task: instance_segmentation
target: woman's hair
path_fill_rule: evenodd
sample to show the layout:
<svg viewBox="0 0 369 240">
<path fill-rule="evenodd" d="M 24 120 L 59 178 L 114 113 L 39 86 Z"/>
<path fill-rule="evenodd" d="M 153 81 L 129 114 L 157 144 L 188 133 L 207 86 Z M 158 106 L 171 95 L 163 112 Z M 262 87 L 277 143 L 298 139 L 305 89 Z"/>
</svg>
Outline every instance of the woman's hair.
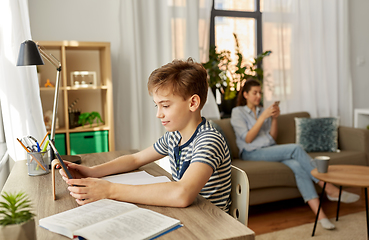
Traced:
<svg viewBox="0 0 369 240">
<path fill-rule="evenodd" d="M 251 90 L 251 87 L 256 86 L 261 86 L 260 82 L 254 79 L 251 79 L 246 81 L 241 90 L 240 92 L 239 90 L 237 101 L 237 106 L 243 106 L 247 104 L 247 102 L 244 96 L 243 95 L 244 92 L 248 92 L 247 93 Z"/>
<path fill-rule="evenodd" d="M 152 95 L 153 91 L 157 91 L 158 89 L 163 88 L 170 89 L 174 95 L 181 96 L 185 100 L 192 96 L 192 95 L 197 94 L 200 98 L 200 110 L 203 107 L 207 99 L 208 85 L 207 76 L 207 72 L 205 68 L 199 63 L 194 62 L 192 58 L 188 58 L 186 61 L 180 60 L 175 60 L 153 71 L 150 76 L 148 82 L 148 90 L 150 95 Z"/>
</svg>

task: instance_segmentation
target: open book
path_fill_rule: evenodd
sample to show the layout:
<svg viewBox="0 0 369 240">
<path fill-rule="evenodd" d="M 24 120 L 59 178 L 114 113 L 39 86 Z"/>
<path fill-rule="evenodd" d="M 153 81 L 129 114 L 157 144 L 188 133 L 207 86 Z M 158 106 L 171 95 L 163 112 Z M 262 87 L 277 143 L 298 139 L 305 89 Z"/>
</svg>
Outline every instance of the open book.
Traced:
<svg viewBox="0 0 369 240">
<path fill-rule="evenodd" d="M 39 225 L 53 232 L 59 233 L 72 239 L 76 235 L 90 240 L 105 239 L 150 239 L 170 230 L 180 227 L 180 221 L 147 209 L 140 208 L 133 204 L 107 199 L 103 199 L 70 210 L 47 217 L 39 220 Z"/>
</svg>

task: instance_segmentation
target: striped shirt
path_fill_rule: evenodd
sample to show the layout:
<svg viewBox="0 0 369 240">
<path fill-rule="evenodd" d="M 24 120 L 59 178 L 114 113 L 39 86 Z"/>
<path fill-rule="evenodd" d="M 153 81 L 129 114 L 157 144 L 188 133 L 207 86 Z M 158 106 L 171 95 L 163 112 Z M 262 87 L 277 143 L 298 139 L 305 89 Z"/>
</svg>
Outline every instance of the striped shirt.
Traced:
<svg viewBox="0 0 369 240">
<path fill-rule="evenodd" d="M 195 162 L 199 162 L 207 164 L 213 169 L 213 173 L 199 194 L 211 201 L 214 204 L 228 213 L 230 203 L 231 181 L 231 160 L 228 147 L 223 137 L 204 117 L 203 120 L 198 126 L 191 138 L 184 144 L 180 146 L 181 136 L 178 131 L 170 132 L 166 132 L 154 145 L 155 150 L 160 154 L 168 156 L 170 161 L 172 176 L 175 181 L 179 181 L 190 164 Z"/>
</svg>

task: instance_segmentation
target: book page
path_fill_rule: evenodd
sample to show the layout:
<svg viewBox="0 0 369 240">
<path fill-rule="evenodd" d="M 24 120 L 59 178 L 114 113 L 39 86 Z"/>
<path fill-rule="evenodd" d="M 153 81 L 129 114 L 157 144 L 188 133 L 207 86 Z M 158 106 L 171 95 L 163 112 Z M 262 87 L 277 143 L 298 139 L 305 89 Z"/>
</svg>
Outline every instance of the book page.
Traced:
<svg viewBox="0 0 369 240">
<path fill-rule="evenodd" d="M 90 226 L 80 229 L 75 232 L 75 235 L 81 236 L 87 239 L 92 240 L 106 239 L 113 240 L 120 240 L 127 239 L 131 240 L 136 239 L 149 239 L 162 233 L 180 224 L 179 220 L 171 218 L 153 211 L 146 209 L 139 208 L 139 209 L 118 216 Z"/>
<path fill-rule="evenodd" d="M 114 183 L 126 184 L 133 185 L 141 185 L 159 183 L 166 182 L 170 182 L 169 178 L 165 176 L 163 176 L 155 177 L 151 175 L 144 171 L 138 171 L 140 172 L 135 172 L 119 174 L 100 178 Z"/>
<path fill-rule="evenodd" d="M 68 237 L 73 238 L 73 232 L 76 230 L 113 217 L 138 208 L 136 205 L 128 203 L 116 201 L 108 199 L 104 199 L 77 207 L 73 209 L 50 216 L 39 220 L 39 225 L 51 231 L 64 235 Z"/>
</svg>

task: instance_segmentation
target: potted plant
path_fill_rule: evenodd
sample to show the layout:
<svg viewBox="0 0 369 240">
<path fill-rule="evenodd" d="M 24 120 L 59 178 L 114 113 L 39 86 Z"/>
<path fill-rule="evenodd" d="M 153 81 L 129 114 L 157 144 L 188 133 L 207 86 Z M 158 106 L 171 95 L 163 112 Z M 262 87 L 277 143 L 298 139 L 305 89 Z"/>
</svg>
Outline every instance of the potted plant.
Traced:
<svg viewBox="0 0 369 240">
<path fill-rule="evenodd" d="M 249 65 L 244 65 L 243 62 L 243 57 L 241 52 L 240 51 L 239 42 L 236 34 L 234 32 L 234 36 L 236 43 L 236 54 L 238 58 L 236 66 L 236 70 L 233 75 L 233 79 L 243 85 L 243 82 L 249 79 L 256 79 L 260 81 L 261 85 L 263 84 L 264 72 L 263 73 L 262 62 L 263 58 L 270 55 L 272 52 L 268 50 L 260 54 L 255 58 L 253 60 Z"/>
<path fill-rule="evenodd" d="M 209 50 L 209 60 L 205 63 L 203 63 L 204 68 L 207 70 L 208 74 L 209 87 L 211 88 L 215 97 L 217 89 L 221 94 L 222 98 L 221 101 L 221 105 L 219 106 L 219 110 L 224 113 L 229 108 L 228 105 L 233 105 L 230 103 L 234 102 L 235 98 L 237 94 L 236 88 L 231 84 L 231 78 L 230 66 L 231 60 L 230 55 L 231 55 L 230 51 L 225 50 L 217 52 L 216 46 L 211 46 Z"/>
<path fill-rule="evenodd" d="M 231 110 L 236 104 L 236 97 L 238 92 L 246 80 L 253 78 L 259 80 L 262 86 L 264 77 L 262 63 L 263 58 L 270 55 L 272 51 L 265 51 L 254 58 L 252 62 L 248 64 L 243 62 L 244 58 L 240 50 L 239 42 L 236 34 L 233 33 L 236 43 L 236 55 L 238 59 L 236 64 L 232 64 L 231 55 L 230 51 L 225 50 L 218 52 L 216 50 L 216 46 L 211 46 L 209 50 L 209 61 L 203 64 L 204 68 L 207 69 L 209 81 L 209 85 L 215 95 L 217 88 L 221 94 L 222 98 L 220 109 L 223 114 L 227 115 L 231 114 Z"/>
<path fill-rule="evenodd" d="M 224 51 L 217 52 L 216 46 L 211 46 L 209 50 L 209 58 L 208 62 L 202 64 L 207 71 L 208 75 L 209 86 L 212 90 L 214 94 L 217 88 L 221 93 L 225 95 L 225 99 L 229 99 L 233 98 L 231 94 L 229 83 L 230 82 L 229 75 L 229 65 L 231 61 L 230 55 L 230 51 L 222 50 Z"/>
<path fill-rule="evenodd" d="M 4 239 L 27 240 L 36 239 L 35 223 L 34 216 L 30 209 L 31 208 L 30 201 L 25 193 L 21 192 L 14 194 L 9 194 L 5 192 L 1 195 L 4 201 L 0 202 L 0 239 Z"/>
<path fill-rule="evenodd" d="M 86 112 L 79 115 L 78 124 L 81 124 L 79 125 L 84 126 L 87 122 L 91 125 L 89 126 L 92 127 L 93 122 L 96 118 L 97 127 L 99 124 L 99 122 L 104 124 L 104 122 L 101 117 L 99 113 L 94 111 L 92 112 Z"/>
</svg>

